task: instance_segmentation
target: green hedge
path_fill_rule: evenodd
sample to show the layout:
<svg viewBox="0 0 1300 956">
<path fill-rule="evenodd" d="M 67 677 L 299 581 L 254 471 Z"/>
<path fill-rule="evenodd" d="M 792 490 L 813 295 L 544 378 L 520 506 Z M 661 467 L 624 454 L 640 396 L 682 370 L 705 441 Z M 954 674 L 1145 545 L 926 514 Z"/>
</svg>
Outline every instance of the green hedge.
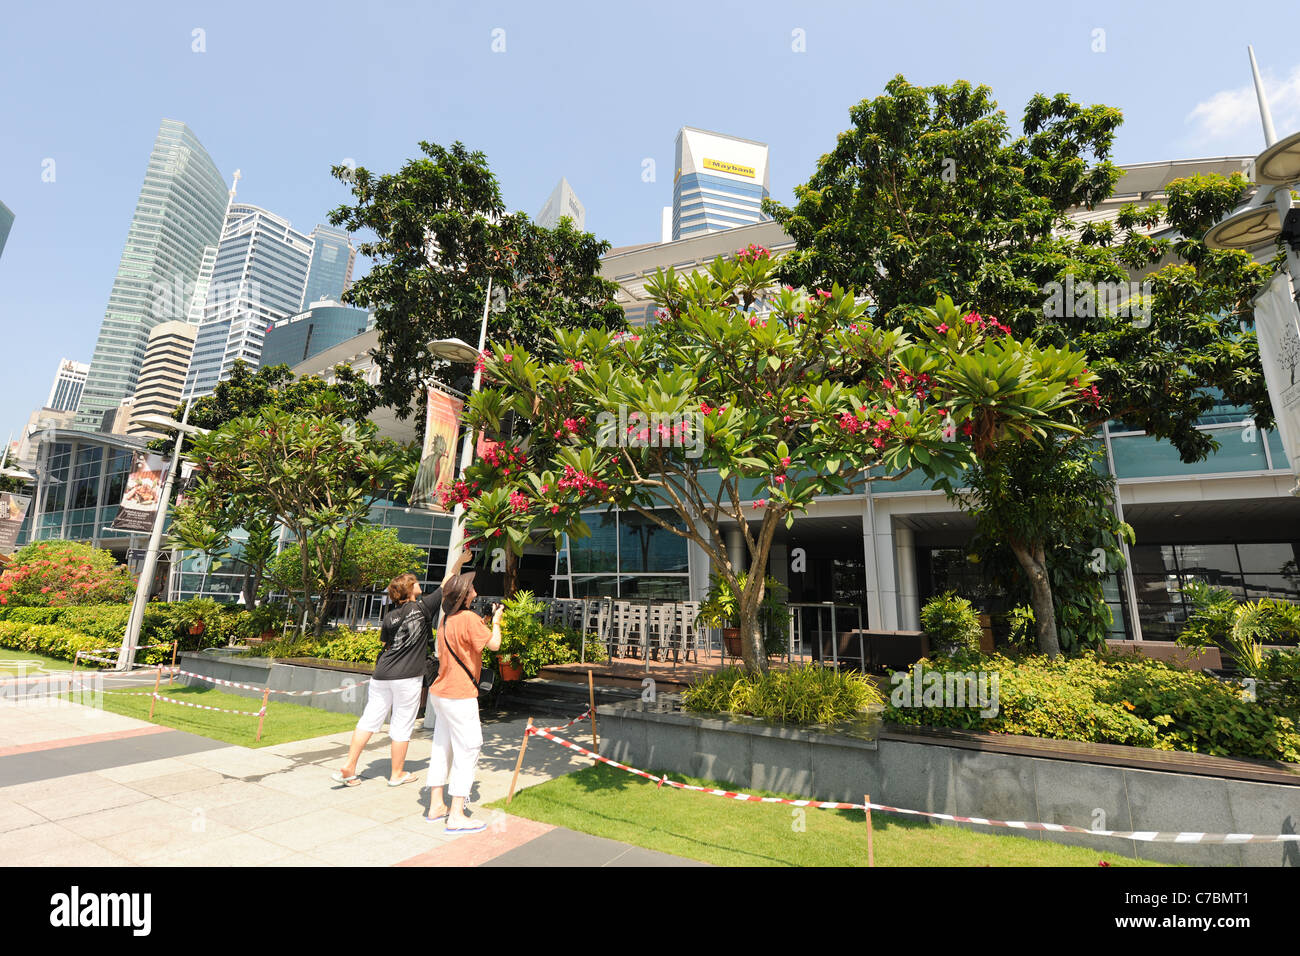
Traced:
<svg viewBox="0 0 1300 956">
<path fill-rule="evenodd" d="M 121 636 L 96 636 L 68 627 L 57 624 L 35 624 L 11 620 L 0 620 L 0 647 L 31 653 L 73 662 L 77 651 L 91 652 L 119 647 L 121 643 Z M 170 649 L 158 649 L 138 652 L 136 660 L 141 663 L 156 664 L 170 659 Z M 103 666 L 95 661 L 83 661 L 84 666 L 93 668 Z M 103 655 L 110 658 L 116 655 Z"/>
<path fill-rule="evenodd" d="M 73 661 L 76 651 L 119 647 L 123 641 L 130 613 L 130 604 L 47 607 L 0 607 L 0 647 L 41 653 L 59 659 Z M 190 635 L 187 628 L 178 629 L 177 614 L 190 601 L 172 604 L 155 602 L 146 606 L 139 639 L 139 645 L 169 644 L 176 639 L 180 650 L 194 650 L 226 643 L 228 628 L 210 627 L 201 635 Z M 136 657 L 140 663 L 157 663 L 165 657 L 170 660 L 170 651 L 141 651 Z M 32 637 L 23 636 L 28 629 L 53 628 L 61 634 L 80 635 L 91 643 L 71 642 L 53 632 L 39 631 Z M 228 617 L 233 621 L 237 615 L 229 612 Z"/>
<path fill-rule="evenodd" d="M 923 686 L 928 673 L 951 674 L 986 673 L 988 688 L 997 675 L 997 714 L 983 717 L 980 706 L 911 705 L 906 699 L 902 681 L 893 681 L 884 719 L 897 724 L 947 727 L 1058 739 L 1120 744 L 1229 756 L 1300 762 L 1300 729 L 1292 705 L 1295 693 L 1273 687 L 1250 701 L 1241 686 L 1151 659 L 1089 652 L 1076 657 L 1051 660 L 1041 656 L 1014 659 L 999 655 L 959 654 L 920 662 Z M 912 671 L 906 671 L 906 683 L 913 684 Z"/>
</svg>

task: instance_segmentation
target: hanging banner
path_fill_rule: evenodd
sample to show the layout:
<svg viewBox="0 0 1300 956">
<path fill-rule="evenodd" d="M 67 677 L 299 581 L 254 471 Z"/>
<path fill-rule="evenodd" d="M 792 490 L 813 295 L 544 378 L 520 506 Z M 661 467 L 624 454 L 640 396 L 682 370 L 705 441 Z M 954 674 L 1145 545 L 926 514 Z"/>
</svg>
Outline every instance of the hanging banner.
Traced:
<svg viewBox="0 0 1300 956">
<path fill-rule="evenodd" d="M 438 491 L 440 486 L 448 487 L 455 481 L 456 461 L 456 448 L 460 419 L 464 404 L 462 400 L 429 387 L 424 439 L 421 460 L 410 498 L 410 506 L 446 513 L 439 500 Z"/>
<path fill-rule="evenodd" d="M 167 465 L 161 456 L 138 451 L 134 455 L 132 471 L 128 479 L 118 513 L 110 526 L 115 530 L 134 532 L 151 532 L 166 478 Z"/>
<path fill-rule="evenodd" d="M 181 463 L 181 472 L 175 506 L 179 508 L 186 503 L 186 495 L 191 492 L 197 483 L 197 479 L 195 475 L 196 467 L 195 463 L 186 461 Z"/>
<path fill-rule="evenodd" d="M 1300 479 L 1300 334 L 1297 330 L 1297 307 L 1292 295 L 1290 279 L 1285 272 L 1279 272 L 1254 301 L 1256 332 L 1260 356 L 1270 400 L 1276 421 L 1276 428 L 1293 471 Z"/>
<path fill-rule="evenodd" d="M 15 550 L 17 538 L 32 497 L 0 492 L 0 553 L 8 553 Z"/>
</svg>

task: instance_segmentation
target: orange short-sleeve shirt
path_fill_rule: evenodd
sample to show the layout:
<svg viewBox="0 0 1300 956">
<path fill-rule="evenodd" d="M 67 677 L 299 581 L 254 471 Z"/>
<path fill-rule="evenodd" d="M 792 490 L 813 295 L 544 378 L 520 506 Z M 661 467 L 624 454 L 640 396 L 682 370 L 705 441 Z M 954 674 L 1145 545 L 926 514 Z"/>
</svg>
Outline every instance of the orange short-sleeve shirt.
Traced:
<svg viewBox="0 0 1300 956">
<path fill-rule="evenodd" d="M 470 610 L 464 610 L 444 619 L 442 628 L 437 635 L 439 647 L 439 674 L 431 686 L 432 695 L 445 699 L 466 699 L 477 698 L 482 652 L 491 639 L 492 633 L 479 615 Z M 457 662 L 456 657 L 465 664 L 464 669 Z M 466 672 L 466 667 L 473 676 L 472 680 Z M 454 651 L 455 657 L 448 651 Z"/>
</svg>

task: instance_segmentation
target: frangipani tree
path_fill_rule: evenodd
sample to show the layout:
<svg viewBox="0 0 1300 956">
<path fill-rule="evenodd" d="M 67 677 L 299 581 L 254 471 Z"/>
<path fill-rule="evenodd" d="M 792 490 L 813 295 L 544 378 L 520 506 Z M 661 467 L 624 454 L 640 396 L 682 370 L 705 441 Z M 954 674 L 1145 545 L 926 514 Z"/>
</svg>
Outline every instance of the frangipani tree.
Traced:
<svg viewBox="0 0 1300 956">
<path fill-rule="evenodd" d="M 774 284 L 774 264 L 767 250 L 752 246 L 729 261 L 718 258 L 705 271 L 682 277 L 661 271 L 646 287 L 659 306 L 657 324 L 632 334 L 590 330 L 557 333 L 558 361 L 543 364 L 516 344 L 498 344 L 482 360 L 487 387 L 470 399 L 467 424 L 494 434 L 511 411 L 532 427 L 528 437 L 491 462 L 478 462 L 460 482 L 445 490 L 445 503 L 465 502 L 471 538 L 520 552 L 530 538 L 542 533 L 588 535 L 582 511 L 614 505 L 697 544 L 736 593 L 746 668 L 756 671 L 767 667 L 757 620 L 773 536 L 818 496 L 849 492 L 873 469 L 896 475 L 918 466 L 953 480 L 982 453 L 1004 442 L 1039 439 L 1053 429 L 1073 430 L 1072 411 L 1094 382 L 1082 354 L 1012 339 L 1000 324 L 940 299 L 919 339 L 877 323 L 866 305 L 838 286 L 809 292 Z M 732 563 L 723 529 L 739 526 L 748 552 L 747 568 Z"/>
</svg>

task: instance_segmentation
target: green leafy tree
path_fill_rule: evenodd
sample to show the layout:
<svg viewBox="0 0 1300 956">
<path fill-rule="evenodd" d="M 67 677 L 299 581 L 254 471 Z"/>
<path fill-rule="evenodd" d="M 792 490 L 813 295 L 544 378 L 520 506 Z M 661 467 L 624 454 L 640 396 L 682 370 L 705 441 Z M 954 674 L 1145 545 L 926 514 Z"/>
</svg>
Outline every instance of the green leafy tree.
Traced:
<svg viewBox="0 0 1300 956">
<path fill-rule="evenodd" d="M 512 412 L 550 442 L 522 445 L 522 458 L 509 464 L 482 462 L 448 491 L 443 501 L 468 503 L 468 531 L 478 542 L 499 542 L 517 554 L 535 533 L 588 535 L 581 511 L 613 504 L 701 547 L 736 596 L 745 666 L 754 672 L 767 668 L 758 621 L 773 535 L 818 496 L 848 492 L 874 467 L 901 474 L 917 463 L 954 478 L 984 449 L 1070 427 L 1066 418 L 1092 380 L 1080 354 L 1012 339 L 995 326 L 963 321 L 951 301 L 941 300 L 919 337 L 881 323 L 839 286 L 807 292 L 774 284 L 774 266 L 768 251 L 751 246 L 733 261 L 716 260 L 706 271 L 682 278 L 661 272 L 646 287 L 661 307 L 659 323 L 636 334 L 598 330 L 557 332 L 558 361 L 540 361 L 515 343 L 497 345 L 484 364 L 489 386 L 470 399 L 469 426 L 493 431 Z M 748 568 L 733 564 L 724 541 L 723 522 L 740 527 L 748 553 Z M 987 379 L 1001 368 L 1015 369 L 1009 380 L 989 389 Z"/>
<path fill-rule="evenodd" d="M 363 417 L 361 410 L 369 396 L 370 386 L 348 365 L 335 366 L 332 383 L 318 376 L 295 378 L 286 364 L 255 369 L 239 359 L 234 363 L 230 377 L 217 383 L 212 394 L 193 401 L 188 423 L 211 432 L 234 420 L 271 409 L 289 413 L 309 412 L 325 401 L 338 415 L 353 420 Z M 278 529 L 267 499 L 254 496 L 239 500 L 240 511 L 180 507 L 173 513 L 174 537 L 186 539 L 217 568 L 237 555 L 244 570 L 241 590 L 246 607 L 256 607 L 267 565 L 276 553 Z M 150 447 L 161 452 L 171 452 L 174 440 L 165 438 L 150 442 Z M 172 413 L 178 421 L 184 414 L 183 403 Z M 244 531 L 236 547 L 234 530 Z M 183 449 L 188 452 L 191 439 L 187 438 Z"/>
<path fill-rule="evenodd" d="M 407 161 L 397 173 L 378 175 L 364 168 L 333 167 L 333 175 L 351 186 L 354 201 L 331 212 L 330 223 L 375 237 L 360 244 L 359 251 L 376 264 L 344 294 L 345 301 L 371 309 L 380 338 L 376 357 L 382 374 L 380 387 L 371 397 L 372 406 L 392 406 L 403 419 L 419 406 L 423 387 L 446 373 L 443 364 L 428 351 L 429 341 L 454 337 L 476 344 L 489 278 L 501 307 L 492 320 L 489 338 L 518 340 L 536 350 L 545 349 L 552 328 L 624 327 L 623 311 L 613 299 L 618 287 L 600 276 L 600 257 L 610 245 L 576 229 L 564 218 L 554 231 L 536 225 L 521 213 L 507 215 L 498 184 L 483 153 L 468 151 L 459 141 L 448 148 L 421 141 L 422 157 Z"/>
<path fill-rule="evenodd" d="M 199 465 L 199 480 L 192 500 L 173 523 L 174 544 L 199 550 L 213 546 L 208 535 L 188 536 L 193 527 L 222 528 L 223 513 L 244 514 L 259 508 L 300 543 L 298 576 L 285 587 L 294 606 L 307 617 L 309 627 L 318 635 L 325 625 L 329 597 L 318 592 L 319 581 L 337 581 L 351 531 L 364 522 L 374 503 L 399 492 L 411 469 L 412 450 L 378 437 L 374 423 L 343 419 L 344 408 L 327 395 L 301 413 L 264 409 L 254 415 L 234 419 L 217 430 L 194 439 L 193 454 Z"/>
<path fill-rule="evenodd" d="M 361 524 L 350 530 L 340 560 L 334 566 L 319 566 L 312 562 L 313 592 L 324 606 L 339 592 L 368 591 L 384 587 L 396 576 L 405 573 L 422 571 L 425 566 L 425 552 L 420 547 L 400 541 L 397 529 Z M 270 589 L 288 591 L 298 585 L 301 574 L 302 555 L 298 541 L 290 544 L 270 562 L 266 576 L 266 586 Z M 309 547 L 309 562 L 316 552 Z"/>
<path fill-rule="evenodd" d="M 1080 645 L 1101 643 L 1111 622 L 1103 591 L 1104 576 L 1123 567 L 1121 539 L 1133 543 L 1132 527 L 1118 520 L 1113 509 L 1114 481 L 1100 466 L 1104 452 L 1094 443 L 1069 437 L 1050 439 L 1042 444 L 1004 445 L 981 460 L 962 476 L 961 488 L 939 481 L 950 497 L 974 517 L 976 524 L 975 546 L 984 563 L 996 566 L 998 549 L 1010 549 L 1021 571 L 1035 621 L 1048 622 L 1047 640 L 1038 640 L 1039 649 L 1052 656 Z M 1013 598 L 1018 589 L 1012 581 Z"/>
<path fill-rule="evenodd" d="M 1248 184 L 1241 176 L 1197 176 L 1169 184 L 1167 201 L 1142 208 L 1126 204 L 1113 221 L 1072 225 L 1069 210 L 1094 207 L 1112 195 L 1122 172 L 1108 160 L 1122 114 L 1109 106 L 1077 104 L 1064 94 L 1031 97 L 1015 135 L 988 88 L 959 81 L 950 86 L 916 87 L 899 76 L 888 83 L 883 95 L 850 108 L 851 126 L 822 159 L 790 208 L 769 200 L 764 206 L 796 241 L 796 250 L 783 260 L 782 277 L 802 285 L 850 284 L 868 294 L 884 320 L 912 331 L 938 293 L 974 303 L 1017 335 L 1087 353 L 1098 391 L 1078 427 L 1087 435 L 1112 418 L 1170 441 L 1190 463 L 1218 448 L 1211 434 L 1195 429 L 1202 415 L 1221 400 L 1250 407 L 1260 428 L 1272 423 L 1253 333 L 1240 330 L 1253 319 L 1251 299 L 1272 271 L 1242 252 L 1210 251 L 1201 240 L 1206 230 L 1240 201 Z M 1063 473 L 1067 444 L 1053 442 L 1030 454 L 1042 483 L 1054 483 Z M 1040 648 L 1049 651 L 1055 626 L 1054 615 L 1035 614 Z M 1104 524 L 1108 508 L 1095 497 L 1090 519 L 1074 527 Z M 1017 531 L 1009 525 L 992 532 L 1009 547 Z M 1027 578 L 1042 578 L 1033 561 L 1020 561 Z M 985 475 L 1004 461 L 980 456 Z M 1045 541 L 1019 552 L 1047 554 Z M 1172 238 L 1152 238 L 1167 223 Z M 1030 523 L 1052 525 L 1047 515 Z M 1132 289 L 1136 277 L 1150 284 Z"/>
</svg>

